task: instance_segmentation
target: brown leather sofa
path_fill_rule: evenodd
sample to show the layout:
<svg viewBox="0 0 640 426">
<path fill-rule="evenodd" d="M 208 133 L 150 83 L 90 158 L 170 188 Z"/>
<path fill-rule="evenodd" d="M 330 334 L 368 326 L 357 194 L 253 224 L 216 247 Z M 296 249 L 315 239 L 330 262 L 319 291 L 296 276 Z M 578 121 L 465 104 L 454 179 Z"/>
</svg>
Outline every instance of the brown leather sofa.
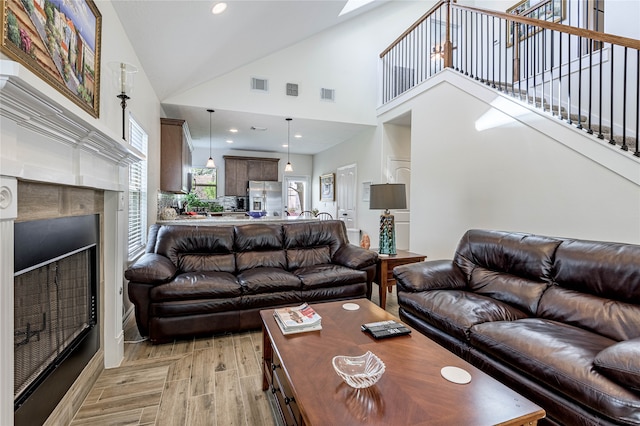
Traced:
<svg viewBox="0 0 640 426">
<path fill-rule="evenodd" d="M 461 238 L 453 260 L 432 261 L 396 267 L 393 274 L 397 278 L 399 310 L 401 319 L 450 350 L 543 407 L 548 414 L 543 423 L 569 425 L 640 424 L 640 245 L 589 241 L 485 230 L 470 230 Z"/>
<path fill-rule="evenodd" d="M 152 343 L 166 342 L 178 338 L 254 329 L 261 326 L 259 310 L 307 302 L 328 301 L 367 297 L 371 297 L 371 283 L 374 277 L 377 254 L 348 243 L 344 221 L 333 220 L 210 226 L 172 225 L 154 225 L 150 227 L 146 253 L 125 272 L 125 277 L 129 280 L 128 295 L 134 305 L 138 329 L 143 336 L 148 336 Z"/>
</svg>

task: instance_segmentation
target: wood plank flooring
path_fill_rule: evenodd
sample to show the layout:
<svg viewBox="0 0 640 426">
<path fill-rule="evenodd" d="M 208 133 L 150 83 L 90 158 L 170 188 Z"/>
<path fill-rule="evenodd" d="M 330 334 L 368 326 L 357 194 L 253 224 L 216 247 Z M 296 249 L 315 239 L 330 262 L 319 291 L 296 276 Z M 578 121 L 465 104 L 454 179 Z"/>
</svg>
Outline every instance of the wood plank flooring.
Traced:
<svg viewBox="0 0 640 426">
<path fill-rule="evenodd" d="M 120 367 L 103 371 L 72 422 L 71 426 L 94 425 L 168 425 L 183 426 L 277 425 L 269 399 L 271 394 L 261 391 L 262 381 L 261 373 L 262 337 L 259 331 L 228 334 L 188 340 L 181 340 L 161 345 L 152 345 L 146 341 L 138 343 L 125 343 L 124 360 Z M 127 342 L 141 340 L 135 325 L 132 321 L 125 326 L 125 338 Z M 398 306 L 395 291 L 387 297 L 387 310 L 397 316 Z M 374 284 L 372 302 L 378 303 L 378 287 Z"/>
</svg>

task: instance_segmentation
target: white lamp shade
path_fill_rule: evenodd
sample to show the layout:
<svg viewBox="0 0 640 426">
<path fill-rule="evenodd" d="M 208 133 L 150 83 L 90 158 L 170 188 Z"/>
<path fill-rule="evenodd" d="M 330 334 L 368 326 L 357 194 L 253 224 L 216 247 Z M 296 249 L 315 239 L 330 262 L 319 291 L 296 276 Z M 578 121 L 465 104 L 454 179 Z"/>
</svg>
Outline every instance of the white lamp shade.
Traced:
<svg viewBox="0 0 640 426">
<path fill-rule="evenodd" d="M 215 163 L 212 157 L 210 157 L 207 162 L 205 167 L 208 168 L 216 168 Z"/>
</svg>

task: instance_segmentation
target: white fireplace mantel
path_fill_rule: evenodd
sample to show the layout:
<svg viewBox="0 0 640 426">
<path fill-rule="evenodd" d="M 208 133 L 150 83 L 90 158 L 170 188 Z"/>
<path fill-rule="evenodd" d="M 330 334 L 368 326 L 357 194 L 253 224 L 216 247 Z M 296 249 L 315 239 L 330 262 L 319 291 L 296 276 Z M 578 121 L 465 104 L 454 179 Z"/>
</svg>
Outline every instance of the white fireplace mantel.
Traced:
<svg viewBox="0 0 640 426">
<path fill-rule="evenodd" d="M 14 223 L 17 217 L 17 182 L 21 180 L 97 189 L 104 191 L 103 237 L 104 297 L 102 303 L 104 364 L 106 368 L 117 366 L 123 357 L 124 335 L 122 328 L 122 306 L 123 266 L 126 259 L 126 211 L 128 166 L 144 158 L 143 154 L 131 147 L 104 125 L 105 119 L 95 119 L 67 100 L 23 66 L 10 60 L 0 60 L 0 331 L 0 342 L 4 349 L 0 354 L 0 375 L 3 379 L 0 388 L 0 425 L 13 425 L 13 351 L 8 349 L 13 347 L 13 313 Z"/>
<path fill-rule="evenodd" d="M 129 145 L 103 126 L 102 122 L 81 111 L 77 113 L 63 106 L 48 94 L 48 86 L 19 64 L 9 60 L 0 60 L 0 114 L 3 142 L 0 151 L 0 169 L 2 175 L 38 181 L 48 181 L 63 184 L 119 191 L 124 190 L 119 170 L 144 158 L 144 154 Z M 65 165 L 65 159 L 71 162 Z"/>
</svg>

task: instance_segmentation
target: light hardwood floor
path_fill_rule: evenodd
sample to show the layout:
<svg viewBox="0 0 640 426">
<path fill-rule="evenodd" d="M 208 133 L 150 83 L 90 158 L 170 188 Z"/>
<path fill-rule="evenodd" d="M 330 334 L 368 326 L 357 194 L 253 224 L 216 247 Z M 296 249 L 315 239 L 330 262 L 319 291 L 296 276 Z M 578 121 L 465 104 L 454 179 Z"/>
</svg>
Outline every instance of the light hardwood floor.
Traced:
<svg viewBox="0 0 640 426">
<path fill-rule="evenodd" d="M 259 331 L 228 334 L 188 340 L 181 340 L 161 345 L 152 345 L 148 342 L 125 343 L 124 360 L 120 367 L 103 371 L 73 420 L 70 426 L 91 425 L 178 425 L 183 426 L 276 425 L 268 393 L 262 391 L 261 361 L 262 353 L 262 337 Z M 136 341 L 141 339 L 132 320 L 125 328 L 125 341 Z M 398 307 L 395 289 L 387 298 L 386 310 L 398 316 Z M 372 302 L 378 303 L 378 287 L 374 284 Z"/>
</svg>

